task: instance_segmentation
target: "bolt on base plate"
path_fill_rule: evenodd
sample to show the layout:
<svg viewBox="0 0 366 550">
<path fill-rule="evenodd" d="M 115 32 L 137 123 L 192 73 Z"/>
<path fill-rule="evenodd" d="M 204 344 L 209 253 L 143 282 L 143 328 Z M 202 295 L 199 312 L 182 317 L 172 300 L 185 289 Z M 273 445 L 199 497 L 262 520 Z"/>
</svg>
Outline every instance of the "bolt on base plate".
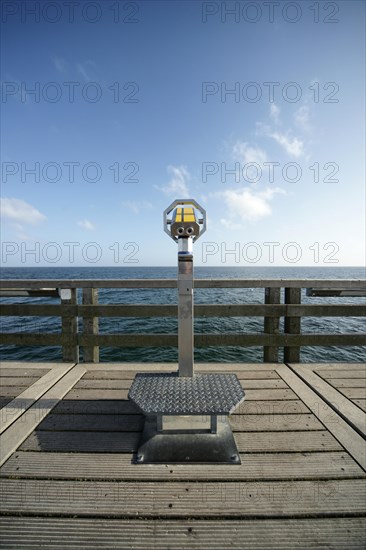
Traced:
<svg viewBox="0 0 366 550">
<path fill-rule="evenodd" d="M 162 432 L 157 430 L 157 420 L 155 416 L 148 416 L 145 420 L 145 424 L 135 461 L 138 464 L 230 464 L 237 465 L 241 464 L 240 456 L 227 417 L 218 418 L 216 433 L 209 433 L 209 430 L 203 430 L 198 427 L 196 433 L 193 425 L 201 426 L 203 418 L 192 416 L 191 429 L 190 433 L 179 430 L 180 416 L 174 416 L 169 419 L 170 429 Z"/>
</svg>

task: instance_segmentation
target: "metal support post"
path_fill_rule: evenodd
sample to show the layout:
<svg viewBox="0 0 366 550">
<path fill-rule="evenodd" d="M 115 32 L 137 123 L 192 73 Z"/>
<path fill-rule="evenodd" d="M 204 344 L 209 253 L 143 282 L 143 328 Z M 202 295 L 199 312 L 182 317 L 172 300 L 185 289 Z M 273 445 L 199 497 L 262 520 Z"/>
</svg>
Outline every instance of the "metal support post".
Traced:
<svg viewBox="0 0 366 550">
<path fill-rule="evenodd" d="M 179 376 L 188 377 L 193 377 L 194 367 L 194 360 L 193 356 L 194 352 L 193 319 L 193 265 L 192 240 L 189 236 L 188 238 L 181 238 L 177 241 L 179 246 L 178 253 L 178 334 L 179 356 Z"/>
</svg>

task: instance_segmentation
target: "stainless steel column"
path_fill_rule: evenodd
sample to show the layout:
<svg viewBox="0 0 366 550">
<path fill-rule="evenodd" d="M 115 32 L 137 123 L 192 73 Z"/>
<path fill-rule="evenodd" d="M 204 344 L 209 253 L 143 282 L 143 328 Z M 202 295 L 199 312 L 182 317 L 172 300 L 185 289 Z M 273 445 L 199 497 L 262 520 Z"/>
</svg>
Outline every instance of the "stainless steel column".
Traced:
<svg viewBox="0 0 366 550">
<path fill-rule="evenodd" d="M 193 314 L 193 259 L 192 246 L 193 242 L 191 237 L 187 238 L 183 237 L 178 239 L 178 329 L 179 363 L 179 376 L 188 377 L 193 377 L 194 365 L 194 357 Z"/>
</svg>

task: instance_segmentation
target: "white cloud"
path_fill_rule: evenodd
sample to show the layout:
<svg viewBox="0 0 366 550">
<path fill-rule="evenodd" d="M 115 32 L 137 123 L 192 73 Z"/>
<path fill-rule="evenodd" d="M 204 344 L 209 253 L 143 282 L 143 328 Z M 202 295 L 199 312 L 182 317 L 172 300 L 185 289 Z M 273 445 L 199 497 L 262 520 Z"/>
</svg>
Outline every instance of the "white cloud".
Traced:
<svg viewBox="0 0 366 550">
<path fill-rule="evenodd" d="M 250 146 L 247 142 L 243 142 L 237 141 L 233 148 L 233 155 L 234 159 L 239 161 L 245 164 L 250 163 L 255 163 L 261 165 L 267 161 L 267 156 L 265 152 L 258 147 L 254 147 Z"/>
<path fill-rule="evenodd" d="M 280 111 L 280 110 L 278 106 L 274 103 L 272 103 L 270 109 L 270 116 L 273 121 L 275 124 L 279 124 L 280 122 L 280 117 L 279 119 Z"/>
<path fill-rule="evenodd" d="M 129 201 L 124 201 L 120 204 L 125 207 L 129 209 L 136 214 L 137 214 L 142 210 L 146 209 L 150 209 L 152 208 L 152 204 L 150 202 L 146 201 L 133 201 L 127 200 Z"/>
<path fill-rule="evenodd" d="M 78 225 L 84 229 L 91 231 L 95 230 L 95 227 L 93 223 L 86 219 L 83 220 L 79 221 L 78 220 Z"/>
<path fill-rule="evenodd" d="M 260 219 L 271 215 L 272 211 L 270 203 L 275 194 L 287 194 L 282 188 L 268 188 L 264 191 L 256 192 L 247 187 L 239 190 L 228 190 L 214 194 L 223 199 L 228 209 L 229 218 L 221 219 L 221 223 L 227 227 L 234 228 L 238 219 L 242 221 L 248 220 L 251 221 L 256 221 Z"/>
<path fill-rule="evenodd" d="M 221 224 L 226 228 L 230 230 L 238 230 L 242 229 L 242 225 L 234 222 L 232 220 L 224 218 L 221 218 L 220 221 Z"/>
<path fill-rule="evenodd" d="M 288 154 L 297 158 L 304 155 L 304 146 L 303 142 L 296 137 L 290 138 L 287 135 L 275 132 L 268 135 L 271 137 L 278 143 L 283 147 Z"/>
<path fill-rule="evenodd" d="M 304 148 L 304 142 L 296 136 L 291 136 L 291 132 L 290 130 L 285 133 L 281 132 L 273 131 L 271 127 L 267 124 L 260 122 L 256 122 L 256 136 L 265 136 L 275 140 L 289 155 L 297 158 L 305 155 Z"/>
<path fill-rule="evenodd" d="M 8 219 L 18 224 L 35 225 L 47 219 L 45 215 L 44 215 L 37 209 L 28 203 L 20 199 L 12 198 L 0 198 L 0 204 L 1 216 L 6 219 Z"/>
<path fill-rule="evenodd" d="M 294 118 L 295 124 L 303 130 L 308 131 L 310 130 L 310 110 L 308 105 L 303 105 L 297 109 L 294 114 Z"/>
<path fill-rule="evenodd" d="M 64 59 L 56 57 L 54 57 L 53 60 L 54 65 L 57 71 L 61 73 L 61 74 L 65 74 L 67 72 L 66 69 L 66 63 Z"/>
<path fill-rule="evenodd" d="M 177 198 L 189 198 L 189 190 L 187 182 L 190 180 L 190 175 L 186 167 L 182 166 L 177 166 L 169 165 L 167 169 L 172 176 L 168 183 L 164 186 L 155 186 L 155 188 L 161 191 L 167 195 L 173 195 Z"/>
<path fill-rule="evenodd" d="M 76 66 L 79 73 L 84 79 L 87 82 L 91 80 L 90 76 L 88 74 L 86 69 L 84 65 L 80 63 L 79 62 Z"/>
</svg>

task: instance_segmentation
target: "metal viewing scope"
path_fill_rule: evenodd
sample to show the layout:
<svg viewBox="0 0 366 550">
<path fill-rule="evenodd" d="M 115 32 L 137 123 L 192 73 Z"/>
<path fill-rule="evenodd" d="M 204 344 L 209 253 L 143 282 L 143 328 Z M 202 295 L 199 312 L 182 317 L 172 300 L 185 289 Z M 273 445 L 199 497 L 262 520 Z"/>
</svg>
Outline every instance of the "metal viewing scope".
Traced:
<svg viewBox="0 0 366 550">
<path fill-rule="evenodd" d="M 194 199 L 177 199 L 163 212 L 164 230 L 178 245 L 178 372 L 138 373 L 129 391 L 129 397 L 140 409 L 145 416 L 145 423 L 136 458 L 136 463 L 212 463 L 241 464 L 240 456 L 227 418 L 244 399 L 244 392 L 235 373 L 194 373 L 194 322 L 193 291 L 194 286 L 193 269 L 193 243 L 206 231 L 206 212 Z"/>
<path fill-rule="evenodd" d="M 193 244 L 206 230 L 206 211 L 193 199 L 177 199 L 165 210 L 163 215 L 165 232 L 178 244 L 178 321 L 179 375 L 185 377 L 192 377 L 194 373 L 194 345 L 193 322 Z M 171 218 L 167 217 L 172 213 Z"/>
<path fill-rule="evenodd" d="M 192 242 L 195 242 L 206 230 L 206 211 L 193 199 L 177 199 L 164 212 L 164 230 L 173 240 L 177 241 L 182 238 L 192 238 Z M 168 217 L 171 212 L 173 212 L 171 218 Z"/>
</svg>

